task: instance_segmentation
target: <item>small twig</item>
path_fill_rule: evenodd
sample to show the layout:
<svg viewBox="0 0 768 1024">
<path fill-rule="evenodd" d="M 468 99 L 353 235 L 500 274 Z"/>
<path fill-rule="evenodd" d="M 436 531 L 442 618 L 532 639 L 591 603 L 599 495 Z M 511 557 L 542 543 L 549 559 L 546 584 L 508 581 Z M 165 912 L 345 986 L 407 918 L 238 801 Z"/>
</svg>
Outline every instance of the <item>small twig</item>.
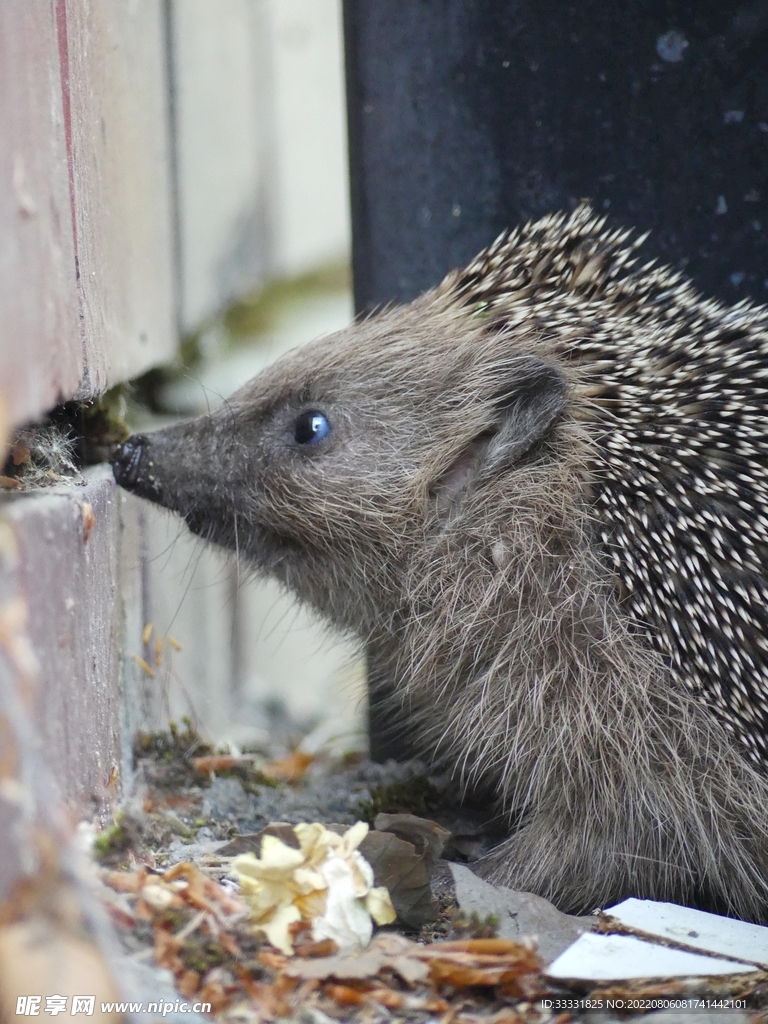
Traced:
<svg viewBox="0 0 768 1024">
<path fill-rule="evenodd" d="M 177 933 L 173 936 L 178 940 L 183 941 L 191 935 L 209 915 L 206 911 L 201 910 Z"/>
</svg>

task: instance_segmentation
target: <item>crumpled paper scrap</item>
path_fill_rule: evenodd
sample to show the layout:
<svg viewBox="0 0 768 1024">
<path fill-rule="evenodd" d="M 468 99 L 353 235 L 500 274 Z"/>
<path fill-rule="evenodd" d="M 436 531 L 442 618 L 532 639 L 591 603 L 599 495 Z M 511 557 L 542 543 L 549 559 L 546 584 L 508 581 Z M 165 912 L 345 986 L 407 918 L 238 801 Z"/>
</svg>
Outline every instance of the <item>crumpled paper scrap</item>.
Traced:
<svg viewBox="0 0 768 1024">
<path fill-rule="evenodd" d="M 312 936 L 315 941 L 333 939 L 343 954 L 364 949 L 371 940 L 374 920 L 379 925 L 392 923 L 396 917 L 387 888 L 374 886 L 373 870 L 357 848 L 368 832 L 368 824 L 359 821 L 340 836 L 318 823 L 302 823 L 293 827 L 301 848 L 294 849 L 275 836 L 265 835 L 262 840 L 260 858 L 249 852 L 233 859 L 232 870 L 251 909 L 251 920 L 256 928 L 264 932 L 271 943 L 289 956 L 294 952 L 289 925 L 302 920 L 312 920 Z"/>
</svg>

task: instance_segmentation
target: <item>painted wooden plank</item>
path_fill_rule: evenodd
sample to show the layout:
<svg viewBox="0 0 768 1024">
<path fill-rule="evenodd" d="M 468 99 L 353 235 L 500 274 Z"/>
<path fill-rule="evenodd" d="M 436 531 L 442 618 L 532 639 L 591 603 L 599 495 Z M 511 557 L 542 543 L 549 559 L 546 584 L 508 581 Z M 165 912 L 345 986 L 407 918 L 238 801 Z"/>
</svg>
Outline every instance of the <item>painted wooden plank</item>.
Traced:
<svg viewBox="0 0 768 1024">
<path fill-rule="evenodd" d="M 0 391 L 12 422 L 17 424 L 35 417 L 63 396 L 74 394 L 82 375 L 83 361 L 78 325 L 72 214 L 70 198 L 57 21 L 53 4 L 36 0 L 8 0 L 0 5 Z"/>
<path fill-rule="evenodd" d="M 178 156 L 182 297 L 182 322 L 186 330 L 198 327 L 202 321 L 270 277 L 299 274 L 320 264 L 348 257 L 350 241 L 340 0 L 184 0 L 173 0 L 171 8 L 176 133 Z"/>
<path fill-rule="evenodd" d="M 126 578 L 140 572 L 139 565 L 126 565 L 121 556 L 122 508 L 109 467 L 97 467 L 84 485 L 68 484 L 3 499 L 0 513 L 0 600 L 17 600 L 28 609 L 26 631 L 38 669 L 30 716 L 41 742 L 41 755 L 58 783 L 60 794 L 81 817 L 107 813 L 120 792 L 118 774 L 124 754 L 130 751 L 130 737 L 124 737 L 123 668 L 120 653 L 123 646 L 138 648 L 139 637 L 123 640 L 123 591 L 130 592 Z"/>
<path fill-rule="evenodd" d="M 15 424 L 37 417 L 56 402 L 75 396 L 86 397 L 172 357 L 176 346 L 173 264 L 167 58 L 161 0 L 106 0 L 83 2 L 68 0 L 10 0 L 0 6 L 0 390 Z"/>
<path fill-rule="evenodd" d="M 207 317 L 258 284 L 269 273 L 268 191 L 269 57 L 263 28 L 263 4 L 246 0 L 176 0 L 171 4 L 175 126 L 178 154 L 182 324 L 191 330 Z"/>
<path fill-rule="evenodd" d="M 272 68 L 274 142 L 272 152 L 274 180 L 272 184 L 274 265 L 280 274 L 296 274 L 330 260 L 348 260 L 350 247 L 350 224 L 341 0 L 268 0 L 269 17 L 267 22 Z"/>
<path fill-rule="evenodd" d="M 66 45 L 61 47 L 65 111 L 69 112 L 70 151 L 76 243 L 86 368 L 78 393 L 85 397 L 173 357 L 176 345 L 173 266 L 169 124 L 165 34 L 161 0 L 55 0 Z"/>
</svg>

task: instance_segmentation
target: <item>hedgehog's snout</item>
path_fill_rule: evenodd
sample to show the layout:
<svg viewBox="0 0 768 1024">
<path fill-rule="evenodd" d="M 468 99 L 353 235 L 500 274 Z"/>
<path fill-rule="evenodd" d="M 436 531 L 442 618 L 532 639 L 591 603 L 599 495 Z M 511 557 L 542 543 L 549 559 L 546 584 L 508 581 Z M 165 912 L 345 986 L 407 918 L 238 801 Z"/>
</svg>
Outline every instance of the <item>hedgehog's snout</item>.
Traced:
<svg viewBox="0 0 768 1024">
<path fill-rule="evenodd" d="M 152 460 L 149 453 L 152 446 L 151 438 L 142 434 L 137 434 L 132 436 L 119 446 L 111 460 L 115 481 L 123 488 L 149 500 L 159 501 L 159 490 L 152 470 Z"/>
<path fill-rule="evenodd" d="M 141 465 L 148 441 L 145 435 L 137 434 L 132 436 L 118 447 L 112 458 L 112 466 L 115 479 L 119 485 L 129 490 L 134 488 L 139 481 Z"/>
</svg>

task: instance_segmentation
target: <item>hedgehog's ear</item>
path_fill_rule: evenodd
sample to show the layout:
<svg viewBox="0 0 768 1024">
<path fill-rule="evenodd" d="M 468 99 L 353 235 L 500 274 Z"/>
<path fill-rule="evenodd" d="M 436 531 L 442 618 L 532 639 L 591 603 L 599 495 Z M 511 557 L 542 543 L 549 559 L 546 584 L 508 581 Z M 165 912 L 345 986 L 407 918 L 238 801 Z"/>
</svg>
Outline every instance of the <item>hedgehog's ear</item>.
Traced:
<svg viewBox="0 0 768 1024">
<path fill-rule="evenodd" d="M 495 401 L 497 420 L 488 442 L 483 461 L 483 473 L 493 473 L 513 467 L 533 446 L 547 435 L 566 404 L 566 385 L 562 374 L 556 366 L 536 357 L 526 357 L 514 363 L 508 380 Z"/>
<path fill-rule="evenodd" d="M 431 490 L 436 499 L 439 512 L 446 513 L 458 503 L 474 481 L 512 469 L 535 444 L 546 437 L 566 403 L 566 387 L 564 378 L 557 367 L 538 358 L 527 356 L 516 360 L 510 365 L 507 379 L 495 398 L 493 407 L 494 421 L 476 438 L 471 442 L 434 484 Z"/>
</svg>

